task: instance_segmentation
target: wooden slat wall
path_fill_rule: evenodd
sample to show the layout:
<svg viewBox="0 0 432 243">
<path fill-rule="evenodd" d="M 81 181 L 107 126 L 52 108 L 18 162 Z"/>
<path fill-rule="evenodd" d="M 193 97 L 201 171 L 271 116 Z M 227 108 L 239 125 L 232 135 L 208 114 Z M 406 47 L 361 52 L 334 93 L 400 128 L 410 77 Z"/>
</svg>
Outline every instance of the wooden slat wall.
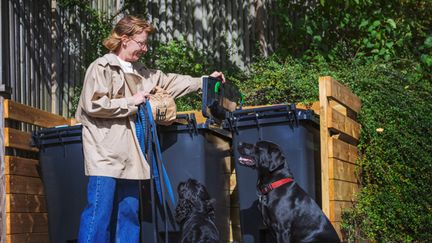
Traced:
<svg viewBox="0 0 432 243">
<path fill-rule="evenodd" d="M 9 91 L 12 99 L 20 103 L 69 117 L 71 106 L 71 99 L 74 94 L 74 87 L 81 84 L 86 66 L 83 59 L 88 40 L 81 24 L 87 21 L 85 10 L 78 9 L 67 11 L 59 5 L 59 1 L 51 0 L 28 1 L 18 0 L 1 0 L 0 32 L 9 38 L 0 38 L 0 93 L 3 86 Z M 176 39 L 183 39 L 192 45 L 206 51 L 216 59 L 222 69 L 234 64 L 246 70 L 254 56 L 258 54 L 255 47 L 258 41 L 258 34 L 262 44 L 261 52 L 270 54 L 276 48 L 277 30 L 276 16 L 271 14 L 276 1 L 260 0 L 258 6 L 255 0 L 237 0 L 227 1 L 205 0 L 143 0 L 139 6 L 134 6 L 128 11 L 138 15 L 145 15 L 158 28 L 154 38 L 164 43 Z M 124 1 L 116 0 L 91 0 L 92 7 L 111 16 L 121 8 Z M 258 31 L 256 26 L 262 26 Z M 257 12 L 261 17 L 257 19 Z"/>
<path fill-rule="evenodd" d="M 359 98 L 352 93 L 349 89 L 330 77 L 320 77 L 319 82 L 320 110 L 321 167 L 322 205 L 323 210 L 335 227 L 342 240 L 344 238 L 340 230 L 341 214 L 344 209 L 352 206 L 359 188 L 358 179 L 355 172 L 357 167 L 356 162 L 358 154 L 356 145 L 360 136 L 360 124 L 356 122 L 356 114 L 360 111 L 361 105 Z"/>
<path fill-rule="evenodd" d="M 5 243 L 6 241 L 6 195 L 6 178 L 5 173 L 6 169 L 5 162 L 5 147 L 3 146 L 4 142 L 4 129 L 5 121 L 3 115 L 3 105 L 4 99 L 1 95 L 0 98 L 0 152 L 0 243 Z"/>
<path fill-rule="evenodd" d="M 32 124 L 42 127 L 52 127 L 61 124 L 69 124 L 69 120 L 61 116 L 35 108 L 25 105 L 19 103 L 11 100 L 4 100 L 4 114 L 5 118 L 23 122 L 25 123 Z"/>
<path fill-rule="evenodd" d="M 23 128 L 27 124 L 34 125 L 40 127 L 50 127 L 60 125 L 70 125 L 71 121 L 59 116 L 11 101 L 0 98 L 0 125 L 2 145 L 0 149 L 1 162 L 0 167 L 0 219 L 1 224 L 0 229 L 0 243 L 21 243 L 34 242 L 40 243 L 49 242 L 47 209 L 45 199 L 43 184 L 39 174 L 39 161 L 32 158 L 26 158 L 17 156 L 5 155 L 5 149 L 24 152 L 35 158 L 38 149 L 31 146 L 31 134 L 28 132 L 4 126 L 6 120 L 14 121 L 14 123 L 21 123 Z"/>
<path fill-rule="evenodd" d="M 251 47 L 255 46 L 258 39 L 255 26 L 259 20 L 265 29 L 262 30 L 265 43 L 263 53 L 272 53 L 276 46 L 276 36 L 274 31 L 277 27 L 275 16 L 270 13 L 275 6 L 274 1 L 264 0 L 260 0 L 261 3 L 256 10 L 256 0 L 248 0 L 244 1 L 238 0 L 229 1 L 197 0 L 168 1 L 164 0 L 152 0 L 145 3 L 147 11 L 147 17 L 156 27 L 158 31 L 155 34 L 155 38 L 164 42 L 176 39 L 183 39 L 198 48 L 208 51 L 217 58 L 222 66 L 228 64 L 227 59 L 228 54 L 230 54 L 229 61 L 236 64 L 241 68 L 247 67 L 250 63 L 252 56 L 256 55 Z M 256 19 L 257 10 L 262 14 L 262 19 Z"/>
</svg>

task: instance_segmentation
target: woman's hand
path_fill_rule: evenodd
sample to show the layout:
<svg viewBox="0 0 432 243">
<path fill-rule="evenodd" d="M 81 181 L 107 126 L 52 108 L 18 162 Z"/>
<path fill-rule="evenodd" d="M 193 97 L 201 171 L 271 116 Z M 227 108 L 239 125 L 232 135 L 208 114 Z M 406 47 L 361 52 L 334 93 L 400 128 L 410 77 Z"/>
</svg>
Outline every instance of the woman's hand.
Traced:
<svg viewBox="0 0 432 243">
<path fill-rule="evenodd" d="M 221 80 L 222 83 L 225 83 L 226 81 L 223 73 L 218 71 L 214 71 L 213 73 L 208 76 L 213 77 Z"/>
<path fill-rule="evenodd" d="M 149 93 L 143 91 L 139 91 L 139 92 L 134 95 L 133 94 L 134 101 L 134 105 L 139 105 L 143 103 L 145 103 L 146 99 L 147 98 L 149 97 Z"/>
</svg>

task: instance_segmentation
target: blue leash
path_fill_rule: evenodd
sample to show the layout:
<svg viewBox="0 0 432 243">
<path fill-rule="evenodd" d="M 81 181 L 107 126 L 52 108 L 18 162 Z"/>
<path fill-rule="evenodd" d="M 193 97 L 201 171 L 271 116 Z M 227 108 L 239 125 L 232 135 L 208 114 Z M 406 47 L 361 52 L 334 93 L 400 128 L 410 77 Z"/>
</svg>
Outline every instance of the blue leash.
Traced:
<svg viewBox="0 0 432 243">
<path fill-rule="evenodd" d="M 151 165 L 153 175 L 155 182 L 156 188 L 159 198 L 160 202 L 162 205 L 163 199 L 160 174 L 158 168 L 158 161 L 161 167 L 163 179 L 165 183 L 168 194 L 173 205 L 175 205 L 175 200 L 173 190 L 167 173 L 163 163 L 161 151 L 156 129 L 156 124 L 153 117 L 150 104 L 149 102 L 145 102 L 145 104 L 141 104 L 138 109 L 136 125 L 136 131 L 138 140 L 143 153 L 144 154 L 148 154 L 151 159 L 148 163 L 152 163 Z M 155 152 L 152 145 L 153 141 L 155 145 Z"/>
</svg>

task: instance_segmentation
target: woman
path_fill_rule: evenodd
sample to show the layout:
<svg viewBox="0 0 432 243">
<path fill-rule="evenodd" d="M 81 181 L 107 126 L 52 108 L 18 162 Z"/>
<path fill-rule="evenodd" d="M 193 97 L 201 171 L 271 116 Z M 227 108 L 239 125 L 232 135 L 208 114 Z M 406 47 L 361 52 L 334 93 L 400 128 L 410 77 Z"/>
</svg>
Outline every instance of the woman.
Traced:
<svg viewBox="0 0 432 243">
<path fill-rule="evenodd" d="M 139 188 L 138 180 L 149 179 L 150 175 L 149 166 L 142 153 L 135 133 L 135 115 L 137 111 L 137 105 L 144 103 L 150 91 L 156 86 L 163 88 L 175 98 L 200 89 L 202 85 L 201 78 L 194 78 L 185 75 L 171 74 L 165 74 L 158 70 L 150 70 L 137 62 L 142 54 L 148 52 L 147 40 L 150 34 L 154 32 L 154 28 L 144 20 L 130 16 L 126 16 L 118 22 L 107 39 L 102 43 L 111 52 L 96 60 L 88 67 L 75 119 L 82 123 L 83 148 L 85 161 L 85 173 L 89 176 L 88 191 L 88 204 L 81 216 L 79 242 L 138 242 L 140 231 L 138 211 L 139 205 Z M 210 76 L 218 78 L 225 82 L 222 72 L 213 72 Z"/>
</svg>

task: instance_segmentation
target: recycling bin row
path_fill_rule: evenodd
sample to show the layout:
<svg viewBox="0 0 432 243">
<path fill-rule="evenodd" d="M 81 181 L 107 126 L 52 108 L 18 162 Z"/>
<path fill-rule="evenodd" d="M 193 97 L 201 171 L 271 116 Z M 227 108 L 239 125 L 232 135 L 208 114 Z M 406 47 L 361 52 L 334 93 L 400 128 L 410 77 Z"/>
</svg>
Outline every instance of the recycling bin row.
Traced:
<svg viewBox="0 0 432 243">
<path fill-rule="evenodd" d="M 288 158 L 289 166 L 298 184 L 313 198 L 320 204 L 319 179 L 320 172 L 319 123 L 313 111 L 297 109 L 294 105 L 278 105 L 261 108 L 237 110 L 228 114 L 220 125 L 214 126 L 208 123 L 197 123 L 192 113 L 179 117 L 187 122 L 181 124 L 177 123 L 166 127 L 158 126 L 158 135 L 164 164 L 173 189 L 175 190 L 180 182 L 193 178 L 205 185 L 211 197 L 215 199 L 216 223 L 222 241 L 228 241 L 230 236 L 230 206 L 229 175 L 232 162 L 235 167 L 239 202 L 241 234 L 243 242 L 271 242 L 270 236 L 262 223 L 261 217 L 256 207 L 258 198 L 256 194 L 257 173 L 253 169 L 241 166 L 236 162 L 239 155 L 236 148 L 238 142 L 254 143 L 261 140 L 269 140 L 278 143 Z M 51 242 L 69 242 L 77 239 L 80 215 L 86 204 L 86 187 L 88 179 L 84 174 L 81 134 L 81 125 L 75 126 L 44 129 L 35 133 L 35 141 L 40 150 L 41 171 L 47 199 L 50 238 Z M 169 242 L 179 242 L 180 228 L 174 219 L 175 205 L 167 203 L 166 216 L 160 205 L 156 205 L 158 215 L 152 215 L 152 206 L 149 181 L 142 181 L 142 205 L 141 209 L 142 242 L 160 242 L 168 235 Z M 155 239 L 155 225 L 157 230 L 159 239 Z M 178 193 L 174 193 L 176 202 Z M 168 230 L 164 223 L 168 224 Z"/>
</svg>

